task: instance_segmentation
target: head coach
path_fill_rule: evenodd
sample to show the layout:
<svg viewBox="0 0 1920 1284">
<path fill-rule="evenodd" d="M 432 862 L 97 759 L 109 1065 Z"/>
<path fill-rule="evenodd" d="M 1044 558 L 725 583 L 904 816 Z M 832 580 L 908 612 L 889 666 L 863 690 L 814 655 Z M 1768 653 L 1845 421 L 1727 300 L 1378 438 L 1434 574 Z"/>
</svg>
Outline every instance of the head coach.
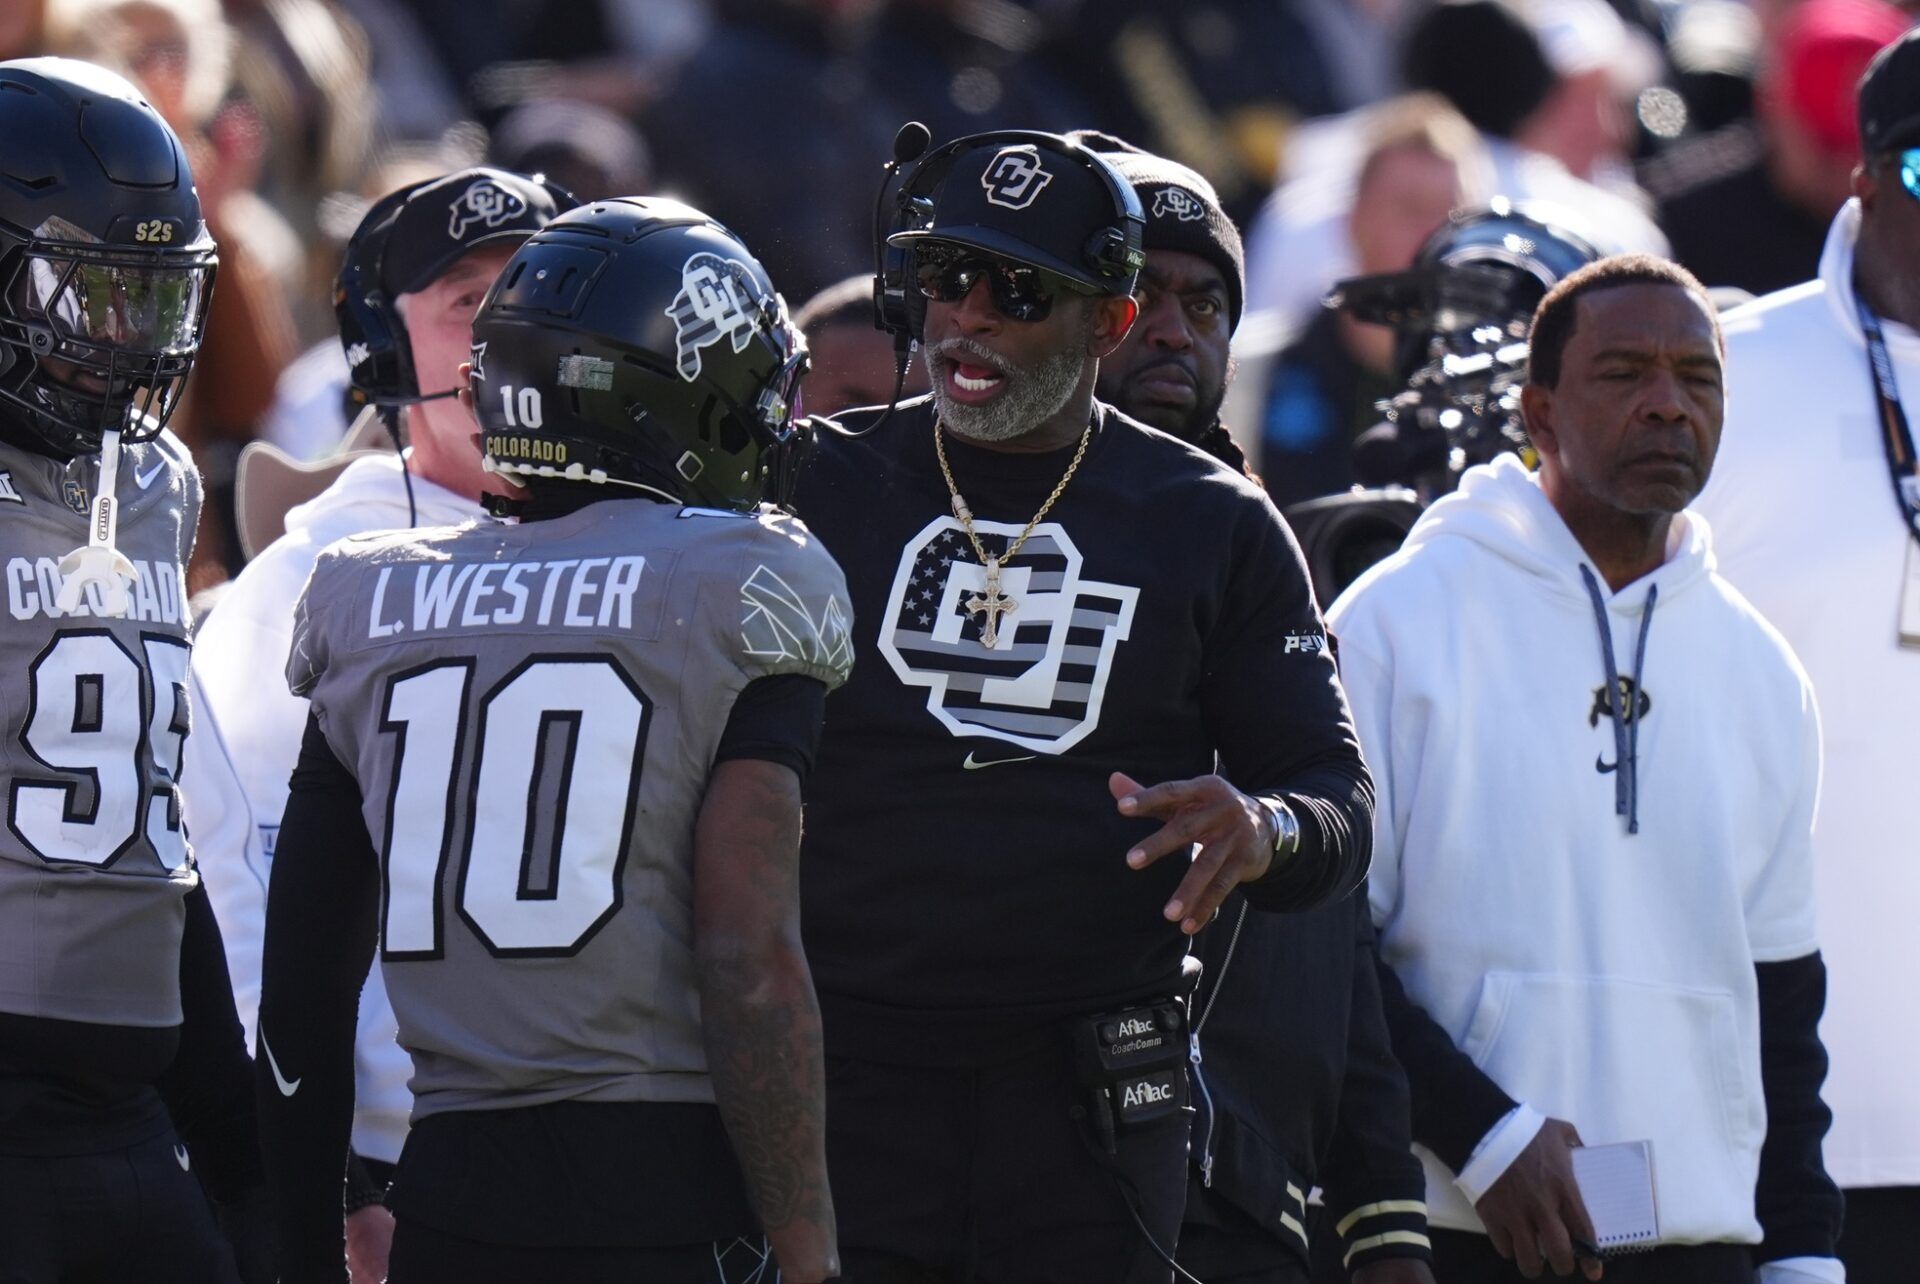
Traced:
<svg viewBox="0 0 1920 1284">
<path fill-rule="evenodd" d="M 1188 1141 L 1183 964 L 1187 941 L 1237 885 L 1262 908 L 1299 908 L 1345 894 L 1365 873 L 1372 794 L 1297 546 L 1260 489 L 1203 453 L 1095 401 L 1097 371 L 1133 324 L 1143 216 L 1133 190 L 1089 150 L 1054 134 L 1004 133 L 968 137 L 895 162 L 877 220 L 880 322 L 921 342 L 934 391 L 893 410 L 850 412 L 821 437 L 797 488 L 796 508 L 845 568 L 862 664 L 829 705 L 802 853 L 802 922 L 824 1014 L 828 1075 L 828 1153 L 849 1280 L 1166 1279 L 1182 1203 Z"/>
</svg>

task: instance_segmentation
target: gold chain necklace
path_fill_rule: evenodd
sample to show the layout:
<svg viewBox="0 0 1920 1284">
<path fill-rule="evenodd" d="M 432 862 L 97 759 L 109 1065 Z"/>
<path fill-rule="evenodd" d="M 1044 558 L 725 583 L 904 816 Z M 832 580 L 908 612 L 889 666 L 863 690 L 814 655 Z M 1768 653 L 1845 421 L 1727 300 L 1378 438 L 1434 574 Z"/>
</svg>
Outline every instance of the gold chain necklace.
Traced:
<svg viewBox="0 0 1920 1284">
<path fill-rule="evenodd" d="M 1001 592 L 1000 571 L 1018 552 L 1059 498 L 1081 464 L 1091 439 L 1093 424 L 1091 418 L 1068 468 L 1052 492 L 1021 533 L 999 557 L 992 557 L 987 554 L 974 527 L 972 514 L 958 489 L 944 450 L 943 429 L 937 417 L 935 423 L 936 454 L 946 483 L 949 488 L 954 512 L 985 571 L 984 594 L 975 594 L 966 601 L 965 608 L 969 616 L 985 613 L 985 620 L 980 637 L 981 644 L 991 651 L 997 644 L 1001 617 L 1013 614 L 1019 601 Z"/>
</svg>

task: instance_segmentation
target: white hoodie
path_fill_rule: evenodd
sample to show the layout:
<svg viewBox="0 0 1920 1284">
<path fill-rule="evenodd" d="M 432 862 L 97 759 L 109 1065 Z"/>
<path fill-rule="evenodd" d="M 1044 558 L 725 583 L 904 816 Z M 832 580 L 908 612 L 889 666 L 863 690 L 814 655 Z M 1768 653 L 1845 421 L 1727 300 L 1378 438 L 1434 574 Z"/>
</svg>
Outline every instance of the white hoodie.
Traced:
<svg viewBox="0 0 1920 1284">
<path fill-rule="evenodd" d="M 1754 1193 L 1765 1130 L 1755 963 L 1801 957 L 1815 950 L 1810 835 L 1819 775 L 1818 725 L 1810 685 L 1784 642 L 1714 570 L 1706 523 L 1690 513 L 1674 520 L 1665 564 L 1615 595 L 1593 570 L 1619 675 L 1641 671 L 1637 745 L 1623 753 L 1604 695 L 1606 670 L 1585 553 L 1525 468 L 1509 456 L 1473 470 L 1417 523 L 1401 551 L 1366 574 L 1330 610 L 1342 673 L 1378 792 L 1371 898 L 1383 950 L 1411 994 L 1505 1092 L 1541 1113 L 1571 1121 L 1588 1144 L 1651 1139 L 1662 1243 L 1759 1242 Z M 1443 1228 L 1482 1231 L 1470 1197 L 1436 1157 L 1416 1146 L 1427 1169 L 1429 1220 Z M 1637 834 L 1615 806 L 1636 785 Z"/>
<path fill-rule="evenodd" d="M 268 868 L 308 715 L 308 702 L 289 693 L 284 673 L 291 640 L 293 607 L 321 550 L 336 540 L 359 532 L 408 526 L 409 508 L 398 456 L 384 455 L 357 459 L 318 497 L 288 511 L 285 534 L 264 550 L 235 579 L 196 635 L 191 672 L 203 724 L 186 740 L 184 807 L 203 881 L 221 927 L 241 1021 L 251 1048 L 258 1004 Z M 372 968 L 361 997 L 356 1052 L 356 1111 L 352 1145 L 357 1153 L 390 1163 L 398 1158 L 411 1106 L 409 1059 L 397 1043 L 395 1023 L 378 966 Z M 480 505 L 417 476 L 412 479 L 419 525 L 450 525 L 481 517 Z"/>
<path fill-rule="evenodd" d="M 1879 415 L 1851 284 L 1860 207 L 1851 201 L 1833 221 L 1816 280 L 1768 296 L 1727 316 L 1729 403 L 1721 453 L 1699 507 L 1713 520 L 1723 571 L 1789 639 L 1821 694 L 1827 768 L 1815 838 L 1820 931 L 1830 982 L 1822 1036 L 1832 1061 L 1824 1093 L 1835 1117 L 1824 1146 L 1828 1170 L 1843 1187 L 1920 1185 L 1920 956 L 1913 950 L 1913 915 L 1920 902 L 1920 822 L 1914 807 L 1920 775 L 1920 649 L 1899 645 L 1895 619 L 1909 556 L 1920 557 L 1896 504 L 1880 437 Z M 1883 327 L 1908 420 L 1920 433 L 1920 333 L 1888 321 Z"/>
</svg>

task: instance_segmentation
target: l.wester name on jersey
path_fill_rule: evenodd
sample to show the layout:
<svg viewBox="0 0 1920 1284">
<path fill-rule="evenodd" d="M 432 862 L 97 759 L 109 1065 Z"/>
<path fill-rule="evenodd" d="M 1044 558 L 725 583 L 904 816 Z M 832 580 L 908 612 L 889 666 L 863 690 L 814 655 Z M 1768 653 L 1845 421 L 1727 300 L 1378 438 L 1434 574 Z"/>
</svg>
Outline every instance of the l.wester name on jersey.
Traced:
<svg viewBox="0 0 1920 1284">
<path fill-rule="evenodd" d="M 368 639 L 449 629 L 530 625 L 572 628 L 632 628 L 633 602 L 645 565 L 644 556 L 625 556 L 516 562 L 404 564 L 379 568 L 371 594 L 368 621 Z"/>
<path fill-rule="evenodd" d="M 40 616 L 51 618 L 95 616 L 106 614 L 98 585 L 88 585 L 74 611 L 64 613 L 56 603 L 64 579 L 53 557 L 30 558 L 17 556 L 6 561 L 5 574 L 8 607 L 13 619 L 24 621 Z M 144 622 L 184 625 L 189 621 L 182 570 L 177 563 L 131 559 L 135 570 L 126 617 Z"/>
</svg>

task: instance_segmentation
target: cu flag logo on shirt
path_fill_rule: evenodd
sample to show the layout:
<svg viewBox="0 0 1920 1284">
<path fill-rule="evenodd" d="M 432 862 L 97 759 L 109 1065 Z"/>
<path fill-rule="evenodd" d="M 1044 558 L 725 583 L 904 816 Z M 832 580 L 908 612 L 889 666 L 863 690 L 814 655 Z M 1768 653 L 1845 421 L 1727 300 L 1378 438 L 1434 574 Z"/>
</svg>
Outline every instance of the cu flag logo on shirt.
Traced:
<svg viewBox="0 0 1920 1284">
<path fill-rule="evenodd" d="M 879 648 L 903 684 L 928 688 L 928 710 L 955 736 L 996 738 L 1042 753 L 1059 754 L 1085 738 L 1097 725 L 1118 644 L 1128 638 L 1140 589 L 1081 578 L 1083 557 L 1060 523 L 1041 523 L 1002 574 L 1003 589 L 1018 605 L 1003 620 L 993 649 L 981 645 L 981 617 L 965 605 L 985 588 L 985 574 L 958 523 L 949 516 L 930 521 L 904 548 L 880 631 Z M 1022 530 L 1015 524 L 975 521 L 976 529 L 990 554 L 1005 548 Z"/>
<path fill-rule="evenodd" d="M 1016 210 L 1028 208 L 1055 176 L 1041 166 L 1036 147 L 1030 146 L 1005 148 L 995 155 L 982 174 L 981 182 L 990 204 Z"/>
</svg>

